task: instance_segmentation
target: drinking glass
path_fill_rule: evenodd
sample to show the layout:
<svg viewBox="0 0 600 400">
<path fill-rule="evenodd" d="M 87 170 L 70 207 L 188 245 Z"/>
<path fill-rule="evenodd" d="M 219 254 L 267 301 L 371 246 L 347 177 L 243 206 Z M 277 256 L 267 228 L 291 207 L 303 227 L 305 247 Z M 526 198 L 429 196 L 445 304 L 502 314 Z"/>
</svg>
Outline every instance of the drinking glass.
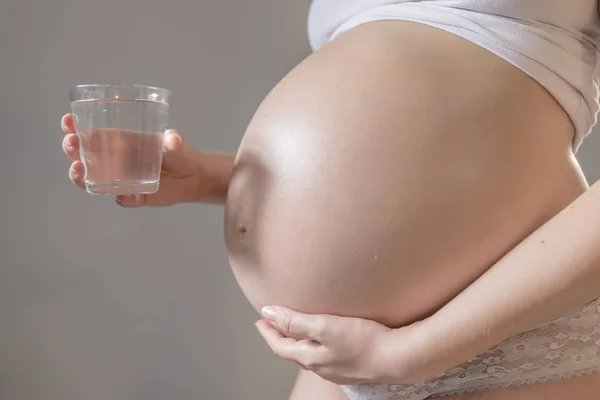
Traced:
<svg viewBox="0 0 600 400">
<path fill-rule="evenodd" d="M 114 85 L 80 85 L 70 88 L 71 111 L 74 116 L 75 127 L 80 143 L 80 156 L 85 168 L 85 180 L 86 190 L 92 194 L 124 195 L 135 194 L 147 194 L 156 192 L 159 186 L 163 149 L 164 132 L 167 125 L 170 91 L 162 88 L 139 85 L 124 86 Z"/>
</svg>

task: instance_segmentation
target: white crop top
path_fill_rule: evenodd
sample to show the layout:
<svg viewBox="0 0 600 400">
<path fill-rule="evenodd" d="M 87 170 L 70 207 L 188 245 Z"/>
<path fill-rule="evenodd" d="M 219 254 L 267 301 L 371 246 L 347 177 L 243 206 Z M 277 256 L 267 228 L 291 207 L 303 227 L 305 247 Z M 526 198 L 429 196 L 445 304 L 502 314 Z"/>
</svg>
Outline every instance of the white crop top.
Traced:
<svg viewBox="0 0 600 400">
<path fill-rule="evenodd" d="M 316 50 L 343 32 L 364 23 L 380 20 L 403 20 L 423 23 L 458 35 L 493 52 L 534 78 L 548 90 L 568 113 L 577 130 L 573 146 L 575 151 L 596 122 L 600 80 L 600 21 L 598 0 L 313 0 L 309 11 L 308 30 L 310 45 Z"/>
</svg>

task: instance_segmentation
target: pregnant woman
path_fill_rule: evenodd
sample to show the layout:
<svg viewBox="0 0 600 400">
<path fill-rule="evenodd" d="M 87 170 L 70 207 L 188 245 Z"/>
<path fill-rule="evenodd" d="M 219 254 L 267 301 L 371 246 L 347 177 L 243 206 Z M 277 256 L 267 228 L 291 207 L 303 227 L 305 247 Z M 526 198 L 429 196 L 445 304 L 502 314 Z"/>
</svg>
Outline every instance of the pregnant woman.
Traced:
<svg viewBox="0 0 600 400">
<path fill-rule="evenodd" d="M 276 353 L 345 386 L 340 387 L 309 372 L 302 372 L 291 398 L 323 400 L 423 399 L 447 394 L 466 399 L 476 390 L 478 399 L 596 399 L 600 385 L 600 309 L 600 250 L 600 186 L 589 189 L 573 154 L 596 121 L 600 24 L 597 0 L 442 0 L 420 1 L 366 0 L 313 0 L 308 31 L 315 52 L 296 67 L 266 97 L 250 123 L 236 155 L 201 152 L 189 148 L 176 131 L 167 132 L 161 189 L 154 195 L 116 198 L 125 207 L 196 202 L 225 204 L 225 232 L 231 266 L 242 289 L 255 309 L 276 305 L 263 313 L 272 323 L 258 322 L 259 330 Z M 73 182 L 82 187 L 84 174 L 71 115 L 63 117 L 64 150 L 74 160 L 69 173 Z M 365 361 L 356 371 L 335 369 L 334 350 L 344 346 L 341 356 Z M 305 354 L 330 354 L 330 361 L 306 362 Z M 361 342 L 347 337 L 368 330 Z"/>
</svg>

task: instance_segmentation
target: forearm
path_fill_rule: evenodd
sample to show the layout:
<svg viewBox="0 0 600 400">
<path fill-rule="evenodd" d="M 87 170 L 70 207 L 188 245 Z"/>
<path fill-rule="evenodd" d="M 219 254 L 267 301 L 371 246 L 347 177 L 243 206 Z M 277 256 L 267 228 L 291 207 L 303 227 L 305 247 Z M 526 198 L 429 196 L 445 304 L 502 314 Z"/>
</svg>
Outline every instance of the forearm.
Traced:
<svg viewBox="0 0 600 400">
<path fill-rule="evenodd" d="M 196 202 L 221 205 L 225 204 L 228 189 L 232 174 L 235 157 L 234 154 L 225 153 L 203 152 L 196 152 L 196 173 L 194 179 L 195 183 L 194 188 L 195 194 L 194 198 Z"/>
<path fill-rule="evenodd" d="M 528 330 L 574 311 L 590 301 L 600 297 L 600 184 L 596 184 L 550 221 L 541 227 L 434 315 L 416 324 L 409 356 L 417 363 L 415 369 L 423 367 L 428 371 L 424 374 L 429 377 L 468 360 L 483 351 L 492 347 L 511 335 Z"/>
</svg>

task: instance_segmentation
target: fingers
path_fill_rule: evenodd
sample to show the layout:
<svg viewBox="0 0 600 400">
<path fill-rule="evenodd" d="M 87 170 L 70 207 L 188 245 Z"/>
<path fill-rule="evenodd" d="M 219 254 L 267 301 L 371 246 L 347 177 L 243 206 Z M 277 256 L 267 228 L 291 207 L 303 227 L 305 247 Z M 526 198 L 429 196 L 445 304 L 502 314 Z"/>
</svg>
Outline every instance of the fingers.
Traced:
<svg viewBox="0 0 600 400">
<path fill-rule="evenodd" d="M 177 173 L 177 175 L 186 175 L 193 172 L 193 164 L 192 157 L 190 157 L 190 149 L 187 143 L 182 138 L 181 134 L 175 130 L 166 130 L 163 147 L 164 154 L 163 155 L 163 169 L 166 171 Z"/>
<path fill-rule="evenodd" d="M 128 208 L 134 208 L 143 206 L 148 204 L 148 196 L 145 194 L 138 194 L 134 195 L 122 195 L 116 196 L 115 200 L 117 204 L 123 207 Z"/>
<path fill-rule="evenodd" d="M 184 144 L 183 139 L 181 135 L 177 130 L 170 129 L 165 132 L 164 147 L 165 152 L 171 152 L 179 150 Z"/>
<path fill-rule="evenodd" d="M 78 138 L 76 134 L 66 134 L 63 139 L 62 144 L 62 148 L 64 153 L 73 161 L 80 160 L 79 149 L 80 144 Z"/>
<path fill-rule="evenodd" d="M 85 169 L 82 162 L 77 160 L 72 163 L 69 172 L 69 177 L 72 182 L 80 188 L 85 189 L 85 184 L 84 180 L 85 174 Z"/>
<path fill-rule="evenodd" d="M 85 190 L 85 184 L 84 180 L 85 176 L 85 169 L 83 164 L 80 160 L 79 151 L 79 141 L 75 131 L 73 116 L 72 114 L 67 114 L 61 118 L 61 128 L 66 135 L 63 137 L 62 146 L 63 151 L 73 162 L 70 167 L 68 172 L 69 178 L 75 185 Z"/>
<path fill-rule="evenodd" d="M 79 145 L 80 147 L 79 139 L 75 133 L 74 118 L 72 114 L 67 114 L 62 117 L 61 122 L 61 128 L 65 134 L 62 143 L 62 148 L 64 153 L 73 161 L 80 160 L 79 151 Z"/>
<path fill-rule="evenodd" d="M 255 324 L 259 332 L 270 348 L 276 355 L 284 359 L 295 362 L 305 369 L 312 369 L 317 365 L 319 365 L 322 358 L 324 348 L 320 344 L 310 340 L 296 340 L 292 338 L 286 337 L 265 320 L 261 320 Z"/>
<path fill-rule="evenodd" d="M 187 145 L 183 140 L 179 132 L 173 130 L 169 130 L 165 132 L 163 144 L 163 163 L 162 167 L 166 175 L 173 174 L 174 176 L 181 177 L 186 175 L 192 171 L 191 161 L 187 153 Z M 182 188 L 178 188 L 167 179 L 160 182 L 161 190 L 157 193 L 149 195 L 145 194 L 133 195 L 122 195 L 116 196 L 115 200 L 118 205 L 127 208 L 135 208 L 145 206 L 161 206 L 173 204 L 173 196 Z"/>
<path fill-rule="evenodd" d="M 67 114 L 62 117 L 61 122 L 61 129 L 62 129 L 64 133 L 75 133 L 74 119 L 73 114 Z"/>
<path fill-rule="evenodd" d="M 264 307 L 261 311 L 263 317 L 276 327 L 282 334 L 289 337 L 309 339 L 321 343 L 326 339 L 328 328 L 329 330 L 328 322 L 334 317 L 326 315 L 312 315 L 300 313 L 283 307 Z"/>
</svg>

